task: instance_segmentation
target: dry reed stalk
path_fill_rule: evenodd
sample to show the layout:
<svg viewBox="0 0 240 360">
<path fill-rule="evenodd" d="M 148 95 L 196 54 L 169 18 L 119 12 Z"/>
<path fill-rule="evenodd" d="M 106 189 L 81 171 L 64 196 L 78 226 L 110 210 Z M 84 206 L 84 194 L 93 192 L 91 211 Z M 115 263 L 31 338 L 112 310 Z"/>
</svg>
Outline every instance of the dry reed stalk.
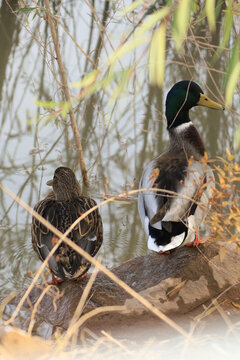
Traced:
<svg viewBox="0 0 240 360">
<path fill-rule="evenodd" d="M 64 337 L 63 343 L 64 347 L 65 347 L 70 339 L 74 334 L 77 336 L 77 333 L 73 330 L 75 329 L 75 325 L 80 317 L 89 294 L 93 284 L 96 278 L 98 271 L 97 267 L 96 269 L 95 267 L 95 271 L 92 273 L 90 278 L 87 284 L 79 301 L 78 305 L 70 322 L 66 333 Z"/>
<path fill-rule="evenodd" d="M 47 20 L 49 24 L 50 28 L 55 49 L 56 55 L 61 77 L 62 83 L 62 87 L 65 99 L 71 105 L 71 98 L 69 89 L 68 84 L 66 72 L 64 67 L 60 50 L 58 42 L 58 37 L 56 31 L 55 26 L 51 12 L 49 0 L 44 0 L 47 11 Z M 84 159 L 82 146 L 74 112 L 72 106 L 69 106 L 69 113 L 75 142 L 79 158 L 80 166 L 82 174 L 83 181 L 86 186 L 89 186 L 89 182 L 85 163 Z"/>
<path fill-rule="evenodd" d="M 65 25 L 59 21 L 59 18 L 56 18 L 56 22 L 62 27 L 64 31 L 70 38 L 74 43 L 80 50 L 83 54 L 93 66 L 96 70 L 97 66 L 94 62 L 90 57 L 84 50 L 76 40 L 70 33 Z"/>
<path fill-rule="evenodd" d="M 184 329 L 155 307 L 147 300 L 134 290 L 97 260 L 93 258 L 85 251 L 68 238 L 66 237 L 78 223 L 93 211 L 107 203 L 114 201 L 115 197 L 108 199 L 93 207 L 86 212 L 75 221 L 64 234 L 63 234 L 51 224 L 49 223 L 28 205 L 21 199 L 0 183 L 0 188 L 20 204 L 26 210 L 40 221 L 52 231 L 55 235 L 59 237 L 59 240 L 53 248 L 37 272 L 31 284 L 17 306 L 14 312 L 9 320 L 5 322 L 5 325 L 11 323 L 15 319 L 25 300 L 26 300 L 32 289 L 47 263 L 49 259 L 53 254 L 61 243 L 63 241 L 100 270 L 112 280 L 126 291 L 131 296 L 136 299 L 150 311 L 182 335 L 188 338 L 188 333 Z M 134 194 L 145 191 L 160 191 L 154 187 L 149 189 L 133 190 L 126 192 L 126 191 L 117 196 L 126 196 L 126 194 Z M 175 192 L 169 191 L 171 195 Z M 162 190 L 165 193 L 168 191 Z M 184 196 L 184 198 L 189 198 Z"/>
<path fill-rule="evenodd" d="M 17 293 L 18 292 L 15 291 L 11 292 L 8 296 L 7 295 L 1 303 L 0 306 L 0 320 L 2 319 L 5 306 L 14 298 L 16 297 Z"/>
<path fill-rule="evenodd" d="M 36 313 L 37 313 L 37 309 L 44 296 L 49 292 L 51 291 L 51 287 L 53 287 L 53 285 L 51 285 L 43 289 L 43 290 L 41 294 L 38 299 L 34 305 L 31 315 L 31 317 L 28 329 L 28 334 L 31 335 L 35 321 L 34 321 Z"/>
<path fill-rule="evenodd" d="M 117 345 L 127 353 L 130 354 L 132 354 L 132 352 L 127 349 L 120 341 L 114 338 L 109 334 L 106 331 L 102 330 L 101 333 L 109 339 L 109 340 Z"/>
<path fill-rule="evenodd" d="M 115 305 L 113 306 L 103 306 L 90 311 L 82 316 L 81 317 L 72 327 L 71 329 L 71 333 L 69 335 L 65 335 L 64 339 L 63 340 L 64 345 L 67 344 L 68 341 L 72 335 L 72 334 L 76 333 L 79 328 L 90 318 L 94 316 L 105 312 L 116 311 L 122 311 L 126 310 L 126 306 L 122 305 Z M 66 344 L 65 342 L 66 340 Z"/>
</svg>

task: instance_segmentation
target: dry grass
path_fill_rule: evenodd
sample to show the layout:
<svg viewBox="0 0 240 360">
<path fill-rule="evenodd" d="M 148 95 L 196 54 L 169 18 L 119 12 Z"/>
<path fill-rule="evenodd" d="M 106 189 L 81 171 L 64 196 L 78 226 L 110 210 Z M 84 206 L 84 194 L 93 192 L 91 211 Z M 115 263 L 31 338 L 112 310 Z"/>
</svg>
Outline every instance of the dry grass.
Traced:
<svg viewBox="0 0 240 360">
<path fill-rule="evenodd" d="M 47 227 L 56 235 L 59 237 L 59 241 L 56 244 L 52 249 L 48 256 L 42 264 L 33 279 L 31 284 L 26 291 L 24 295 L 20 301 L 14 312 L 9 320 L 5 322 L 5 325 L 9 325 L 13 322 L 24 303 L 43 271 L 46 266 L 49 259 L 53 254 L 61 243 L 63 241 L 65 242 L 81 255 L 83 256 L 97 268 L 100 270 L 112 280 L 121 287 L 129 294 L 135 298 L 141 303 L 150 311 L 154 313 L 157 317 L 165 322 L 181 334 L 186 337 L 188 336 L 184 330 L 168 317 L 156 308 L 139 294 L 136 292 L 97 260 L 93 258 L 86 252 L 69 239 L 67 236 L 76 225 L 91 212 L 97 208 L 105 204 L 114 200 L 116 198 L 109 198 L 103 201 L 99 204 L 90 209 L 77 219 L 65 233 L 63 234 L 51 224 L 42 217 L 37 213 L 22 200 L 8 189 L 0 183 L 0 187 L 4 191 L 10 196 L 20 205 L 31 214 L 34 216 Z M 127 193 L 131 195 L 139 192 L 139 190 L 132 190 Z M 123 194 L 117 196 L 127 196 L 125 191 Z M 149 189 L 142 189 L 142 191 L 149 191 Z M 156 191 L 156 188 L 151 190 Z"/>
<path fill-rule="evenodd" d="M 226 243 L 236 245 L 236 251 L 238 251 L 240 244 L 240 172 L 240 168 L 236 160 L 236 156 L 232 155 L 227 149 L 226 158 L 219 158 L 218 163 L 215 167 L 216 188 L 214 192 L 212 202 L 213 206 L 210 215 L 207 220 L 207 225 L 210 231 L 213 241 L 223 241 Z M 221 257 L 224 258 L 224 250 L 222 250 Z"/>
<path fill-rule="evenodd" d="M 165 315 L 113 274 L 113 273 L 102 265 L 100 261 L 93 258 L 70 240 L 67 236 L 75 224 L 96 208 L 91 209 L 80 217 L 65 234 L 62 234 L 8 189 L 0 183 L 0 187 L 26 210 L 35 216 L 60 238 L 60 241 L 65 241 L 95 266 L 95 271 L 93 272 L 76 309 L 67 331 L 62 335 L 58 335 L 54 341 L 50 341 L 44 342 L 44 346 L 40 345 L 42 340 L 31 335 L 34 324 L 38 306 L 46 293 L 51 292 L 52 286 L 48 286 L 44 288 L 40 297 L 33 307 L 29 326 L 28 333 L 24 333 L 19 330 L 11 330 L 2 337 L 2 345 L 0 349 L 0 354 L 4 355 L 4 359 L 13 358 L 18 351 L 23 353 L 23 356 L 35 356 L 36 347 L 41 346 L 43 349 L 39 358 L 44 359 L 51 353 L 53 358 L 57 357 L 64 358 L 70 355 L 72 359 L 84 356 L 95 355 L 99 356 L 99 348 L 106 355 L 104 351 L 110 355 L 114 350 L 114 354 L 133 356 L 133 352 L 120 341 L 112 337 L 112 335 L 102 331 L 103 337 L 95 337 L 93 346 L 89 348 L 89 345 L 75 348 L 78 340 L 78 331 L 85 322 L 91 317 L 103 312 L 114 311 L 122 311 L 126 308 L 123 306 L 106 306 L 98 308 L 84 315 L 82 313 L 98 271 L 101 270 L 110 278 L 141 303 L 150 311 L 169 326 L 183 336 L 180 342 L 183 347 L 190 341 L 190 343 L 195 342 L 193 335 L 193 328 L 188 331 Z M 217 188 L 214 193 L 212 210 L 208 217 L 208 222 L 212 230 L 211 237 L 224 239 L 228 233 L 228 243 L 236 243 L 236 247 L 239 248 L 239 232 L 238 232 L 240 220 L 239 199 L 239 193 L 240 169 L 233 156 L 227 151 L 227 160 L 221 159 L 223 166 L 215 166 L 216 182 Z M 10 319 L 4 323 L 5 326 L 13 323 L 27 297 L 42 273 L 47 263 L 47 258 L 37 272 L 25 294 L 13 313 Z M 218 310 L 230 329 L 229 323 L 216 299 L 211 306 L 199 317 L 195 319 L 197 324 L 201 318 L 202 319 L 209 316 L 214 310 Z M 115 201 L 135 194 L 140 190 L 132 190 L 116 196 L 108 198 L 96 206 L 99 207 L 111 201 Z M 16 294 L 12 293 L 2 302 L 0 311 L 2 315 L 6 305 Z M 83 345 L 85 341 L 85 335 L 89 336 L 86 331 L 80 335 Z M 17 344 L 14 351 L 10 345 L 13 341 Z M 59 243 L 57 243 L 51 252 L 49 256 L 55 251 Z M 27 350 L 23 344 L 29 343 L 28 350 Z M 62 296 L 54 291 L 53 296 Z M 175 195 L 169 191 L 169 196 Z M 142 191 L 149 191 L 149 189 L 143 189 Z M 153 343 L 158 346 L 155 339 Z M 150 344 L 148 350 L 151 350 Z"/>
<path fill-rule="evenodd" d="M 55 234 L 61 239 L 55 246 L 34 277 L 31 284 L 9 320 L 4 325 L 13 324 L 25 300 L 43 272 L 49 258 L 63 241 L 72 247 L 94 265 L 96 270 L 91 277 L 80 300 L 68 329 L 66 333 L 57 337 L 52 341 L 44 341 L 31 335 L 38 307 L 45 294 L 53 290 L 50 286 L 45 288 L 33 308 L 27 335 L 19 330 L 11 330 L 1 337 L 0 358 L 6 359 L 19 358 L 35 358 L 48 359 L 51 352 L 52 358 L 64 359 L 69 358 L 73 359 L 82 358 L 112 358 L 116 359 L 121 357 L 132 358 L 137 354 L 139 358 L 155 358 L 158 352 L 158 357 L 175 351 L 178 357 L 184 358 L 184 352 L 188 346 L 189 342 L 196 345 L 201 343 L 201 339 L 193 340 L 191 328 L 189 332 L 165 315 L 118 278 L 99 261 L 91 257 L 67 238 L 72 228 L 95 208 L 93 208 L 79 218 L 68 230 L 65 234 L 61 233 L 37 214 L 23 201 L 0 183 L 1 189 L 9 195 L 28 212 L 36 217 Z M 101 270 L 127 292 L 141 303 L 159 319 L 164 321 L 168 326 L 182 335 L 180 340 L 173 345 L 169 338 L 169 348 L 160 340 L 154 339 L 141 346 L 140 350 L 136 349 L 132 350 L 132 346 L 116 339 L 110 334 L 103 331 L 102 336 L 96 337 L 85 329 L 86 334 L 94 339 L 94 346 L 75 347 L 77 330 L 90 317 L 104 311 L 122 311 L 124 307 L 103 307 L 81 317 L 81 315 L 93 283 L 97 274 L 97 270 Z M 225 238 L 227 242 L 236 244 L 236 249 L 239 248 L 240 213 L 239 206 L 239 167 L 232 156 L 228 154 L 227 160 L 222 159 L 222 166 L 216 167 L 215 171 L 217 179 L 217 189 L 214 194 L 213 209 L 207 220 L 213 241 Z M 98 72 L 94 72 L 98 65 L 81 49 L 83 53 L 94 66 L 93 76 L 91 81 L 82 86 L 77 99 L 82 99 L 83 95 L 91 94 L 91 86 L 97 90 L 103 85 L 108 86 L 110 81 L 106 78 L 101 84 L 99 79 L 100 75 L 105 73 L 110 61 L 108 56 L 105 64 Z M 192 26 L 189 26 L 189 33 L 186 37 L 186 44 L 193 42 L 198 50 L 203 62 L 202 67 L 211 75 L 213 71 L 222 74 L 220 70 L 209 67 L 201 50 L 204 45 L 210 50 L 211 45 L 207 38 L 196 38 L 193 33 Z M 123 200 L 129 195 L 135 195 L 139 190 L 133 190 L 105 199 L 96 207 L 103 206 L 109 202 Z M 102 37 L 102 44 L 106 49 L 105 40 L 110 41 L 106 29 L 102 25 L 98 32 Z M 187 67 L 191 77 L 196 67 L 195 59 L 192 58 L 193 66 L 183 59 L 182 66 Z M 1 303 L 0 314 L 1 316 L 6 305 L 16 294 L 12 293 Z M 145 15 L 144 10 L 151 3 L 147 1 L 139 13 L 142 17 L 138 15 L 139 23 L 143 21 Z M 124 47 L 132 33 L 120 44 L 116 51 Z M 89 2 L 89 7 L 97 19 L 98 15 Z M 218 355 L 225 352 L 218 342 L 219 351 Z M 220 88 L 216 85 L 218 96 L 222 98 Z M 214 310 L 220 310 L 219 304 L 213 304 Z M 121 55 L 115 59 L 121 64 Z M 31 33 L 36 42 L 40 41 Z M 61 295 L 58 293 L 52 293 L 56 297 Z M 133 64 L 134 73 L 137 64 Z M 175 196 L 170 191 L 168 196 Z M 170 25 L 170 17 L 166 18 Z M 82 343 L 84 343 L 84 335 L 82 335 Z M 224 249 L 221 255 L 224 259 Z M 75 141 L 79 134 L 76 132 Z M 59 20 L 58 25 L 63 26 Z M 71 100 L 67 95 L 66 100 Z M 207 343 L 206 336 L 203 340 Z M 78 143 L 77 149 L 81 148 Z M 66 33 L 70 36 L 65 27 Z M 126 14 L 129 21 L 130 17 Z M 61 58 L 59 53 L 58 60 Z M 141 60 L 142 53 L 139 57 Z"/>
<path fill-rule="evenodd" d="M 98 205 L 84 214 L 75 221 L 65 234 L 61 233 L 32 209 L 17 196 L 0 183 L 0 188 L 10 196 L 27 211 L 34 216 L 61 239 L 54 247 L 48 257 L 41 266 L 33 278 L 32 283 L 26 291 L 9 320 L 5 321 L 4 325 L 13 324 L 24 302 L 38 280 L 46 266 L 48 258 L 52 255 L 62 241 L 64 241 L 83 256 L 95 266 L 95 270 L 91 276 L 77 307 L 68 329 L 66 333 L 58 338 L 57 342 L 48 346 L 54 347 L 55 351 L 61 351 L 64 353 L 69 346 L 76 346 L 78 337 L 77 335 L 80 328 L 89 318 L 102 312 L 113 311 L 122 311 L 126 308 L 123 306 L 105 306 L 94 310 L 84 315 L 82 313 L 98 271 L 100 270 L 129 294 L 136 299 L 165 323 L 180 334 L 187 340 L 191 339 L 191 329 L 189 333 L 181 326 L 169 318 L 126 284 L 108 269 L 103 266 L 100 261 L 93 258 L 69 239 L 67 237 L 73 227 L 94 209 L 112 201 L 121 200 L 129 196 L 136 194 L 140 190 L 133 190 L 127 191 L 114 197 L 109 197 Z M 239 228 L 240 224 L 239 195 L 240 168 L 231 154 L 227 151 L 227 160 L 221 159 L 223 166 L 215 165 L 216 183 L 216 189 L 212 201 L 213 205 L 212 210 L 208 217 L 208 224 L 212 230 L 210 237 L 217 239 L 224 239 L 228 233 L 228 243 L 236 243 L 237 250 L 239 246 Z M 45 294 L 52 291 L 52 296 L 57 297 L 62 296 L 51 286 L 46 286 L 43 290 L 41 295 L 33 308 L 27 335 L 20 333 L 20 335 L 31 340 L 31 335 L 35 321 L 38 307 Z M 112 338 L 110 334 L 104 333 L 104 341 L 111 342 L 123 349 L 118 343 L 118 340 Z M 1 305 L 1 314 L 3 314 L 4 308 L 8 302 L 15 296 L 15 292 L 7 297 Z M 202 314 L 201 319 L 220 307 L 214 304 Z M 169 192 L 169 196 L 174 196 L 173 192 Z M 141 191 L 148 191 L 151 189 L 144 189 Z M 156 191 L 155 188 L 150 190 Z M 220 256 L 224 257 L 224 253 Z"/>
</svg>

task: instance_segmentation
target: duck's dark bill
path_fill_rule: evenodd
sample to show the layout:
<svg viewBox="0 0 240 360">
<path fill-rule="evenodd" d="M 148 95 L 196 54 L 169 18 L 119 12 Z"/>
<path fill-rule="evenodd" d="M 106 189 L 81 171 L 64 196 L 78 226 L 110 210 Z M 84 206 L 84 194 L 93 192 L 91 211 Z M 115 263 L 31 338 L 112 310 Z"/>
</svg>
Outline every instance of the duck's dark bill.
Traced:
<svg viewBox="0 0 240 360">
<path fill-rule="evenodd" d="M 204 94 L 200 94 L 200 98 L 197 104 L 198 105 L 214 109 L 223 110 L 225 109 L 224 106 L 212 100 Z"/>
<path fill-rule="evenodd" d="M 53 179 L 49 180 L 46 182 L 46 185 L 51 186 L 53 186 Z"/>
</svg>

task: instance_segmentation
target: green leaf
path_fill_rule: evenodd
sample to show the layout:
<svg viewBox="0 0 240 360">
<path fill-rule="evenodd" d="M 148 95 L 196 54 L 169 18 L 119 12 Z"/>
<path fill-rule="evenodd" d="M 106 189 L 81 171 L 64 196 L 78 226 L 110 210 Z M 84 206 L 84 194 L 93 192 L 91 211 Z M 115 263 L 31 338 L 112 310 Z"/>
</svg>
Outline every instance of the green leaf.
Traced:
<svg viewBox="0 0 240 360">
<path fill-rule="evenodd" d="M 216 26 L 215 11 L 215 0 L 206 0 L 206 3 L 205 8 L 208 21 L 210 30 L 213 31 L 215 31 Z"/>
<path fill-rule="evenodd" d="M 226 85 L 229 77 L 234 67 L 238 61 L 239 59 L 239 44 L 238 40 L 236 40 L 234 45 L 233 50 L 231 54 L 230 60 L 229 60 L 227 65 L 226 72 L 224 79 L 224 83 L 223 84 L 224 88 L 226 88 Z"/>
<path fill-rule="evenodd" d="M 37 106 L 42 107 L 46 109 L 53 109 L 57 107 L 61 107 L 64 106 L 65 103 L 63 102 L 59 102 L 47 101 L 35 100 L 34 102 Z"/>
<path fill-rule="evenodd" d="M 133 69 L 130 67 L 131 68 L 127 68 L 120 72 L 119 75 L 120 76 L 117 76 L 118 74 L 115 73 L 116 83 L 117 84 L 113 90 L 111 95 L 110 98 L 111 101 L 115 102 L 118 97 L 123 94 L 125 90 L 128 90 L 128 86 L 130 77 L 132 73 Z"/>
<path fill-rule="evenodd" d="M 93 70 L 93 71 L 86 75 L 81 81 L 77 82 L 70 83 L 73 88 L 80 88 L 87 87 L 89 86 L 95 82 L 100 72 L 100 70 Z"/>
<path fill-rule="evenodd" d="M 127 14 L 131 12 L 141 5 L 146 1 L 144 0 L 138 0 L 136 1 L 135 1 L 131 4 L 125 8 L 125 9 L 120 12 L 120 17 L 124 17 Z"/>
<path fill-rule="evenodd" d="M 239 80 L 240 72 L 240 61 L 238 61 L 234 66 L 234 67 L 230 75 L 226 86 L 225 97 L 226 104 L 227 106 L 231 106 L 235 88 L 236 88 L 238 80 Z"/>
<path fill-rule="evenodd" d="M 233 0 L 230 0 L 228 4 L 227 9 L 225 13 L 224 23 L 223 32 L 223 40 L 221 46 L 224 47 L 225 47 L 229 39 L 231 33 L 233 22 L 233 11 L 232 7 L 233 3 Z"/>
<path fill-rule="evenodd" d="M 145 44 L 149 39 L 149 35 L 146 33 L 150 30 L 155 26 L 157 22 L 161 20 L 168 15 L 170 11 L 170 7 L 164 7 L 158 11 L 148 17 L 138 28 L 133 36 L 132 40 L 129 41 L 125 43 L 114 52 L 109 59 L 111 65 L 113 64 L 124 55 L 128 53 L 141 45 Z"/>
<path fill-rule="evenodd" d="M 240 148 L 240 124 L 239 124 L 235 134 L 234 141 L 234 146 L 235 150 L 239 150 Z"/>
<path fill-rule="evenodd" d="M 42 11 L 46 12 L 46 9 L 43 7 L 24 7 L 20 8 L 16 11 L 19 13 L 23 13 L 28 15 L 32 12 L 34 11 L 37 12 L 41 10 Z"/>
<path fill-rule="evenodd" d="M 149 30 L 153 29 L 155 25 L 169 14 L 171 9 L 171 8 L 167 6 L 162 8 L 159 11 L 155 12 L 151 15 L 141 24 L 136 32 L 137 35 L 140 36 Z"/>
<path fill-rule="evenodd" d="M 165 50 L 166 34 L 166 30 L 167 24 L 164 20 L 164 22 L 162 22 L 158 29 L 156 29 L 153 35 L 150 46 L 149 57 L 149 75 L 150 83 L 153 85 L 157 85 L 160 87 L 162 86 L 164 81 L 165 61 Z"/>
<path fill-rule="evenodd" d="M 201 314 L 197 315 L 194 319 L 194 321 L 197 321 L 203 319 L 203 318 L 208 316 L 217 309 L 220 305 L 224 304 L 227 300 L 225 300 L 220 303 L 216 305 L 214 305 L 207 310 L 205 313 L 205 310 L 203 314 Z"/>
<path fill-rule="evenodd" d="M 164 7 L 158 11 L 148 17 L 138 28 L 133 36 L 132 40 L 129 41 L 124 44 L 115 51 L 112 55 L 109 60 L 111 65 L 112 64 L 113 64 L 124 55 L 147 42 L 149 39 L 149 35 L 148 37 L 147 31 L 151 30 L 156 24 L 159 21 L 169 14 L 170 8 L 168 7 Z"/>
<path fill-rule="evenodd" d="M 132 40 L 127 42 L 118 48 L 109 58 L 109 63 L 112 65 L 124 55 L 134 50 L 134 49 L 147 42 L 149 37 L 148 38 L 147 34 L 143 34 L 142 36 L 138 36 L 137 34 L 134 34 Z"/>
<path fill-rule="evenodd" d="M 186 36 L 190 21 L 191 1 L 192 0 L 180 0 L 177 10 L 175 12 L 173 24 L 173 35 L 176 45 L 176 46 L 179 51 L 181 47 L 184 40 Z"/>
<path fill-rule="evenodd" d="M 23 13 L 27 14 L 31 13 L 31 12 L 36 10 L 37 9 L 39 8 L 37 7 L 23 7 L 25 8 L 20 8 L 16 11 L 19 13 Z"/>
<path fill-rule="evenodd" d="M 220 46 L 217 50 L 215 56 L 214 54 L 213 62 L 217 60 L 222 52 L 224 48 L 227 44 L 230 37 L 233 25 L 233 7 L 232 9 L 233 4 L 233 0 L 229 0 L 228 3 L 227 9 L 225 11 L 224 9 L 225 15 L 224 19 L 223 32 L 223 38 L 221 42 Z"/>
</svg>

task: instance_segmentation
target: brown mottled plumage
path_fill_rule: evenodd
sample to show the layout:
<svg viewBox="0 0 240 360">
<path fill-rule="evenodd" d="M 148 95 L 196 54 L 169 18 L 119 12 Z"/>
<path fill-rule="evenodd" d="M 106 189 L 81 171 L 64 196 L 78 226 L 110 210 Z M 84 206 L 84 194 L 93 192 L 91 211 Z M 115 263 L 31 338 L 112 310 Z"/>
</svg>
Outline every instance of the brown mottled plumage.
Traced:
<svg viewBox="0 0 240 360">
<path fill-rule="evenodd" d="M 46 198 L 35 205 L 34 210 L 37 212 L 63 233 L 71 226 L 74 221 L 91 208 L 95 206 L 96 202 L 91 198 L 81 195 L 81 188 L 72 170 L 66 167 L 58 167 L 55 172 L 53 180 L 48 181 L 47 185 L 53 186 L 53 191 Z M 64 280 L 67 278 L 72 279 L 77 279 L 83 276 L 88 270 L 91 265 L 86 259 L 63 242 L 60 245 L 48 262 L 48 265 L 52 273 Z M 98 252 L 103 240 L 103 233 L 101 217 L 97 208 L 92 212 L 79 223 L 75 227 L 68 236 L 76 244 L 93 256 Z M 58 237 L 49 230 L 34 217 L 32 218 L 32 241 L 34 249 L 43 262 L 51 250 L 58 240 Z"/>
</svg>

